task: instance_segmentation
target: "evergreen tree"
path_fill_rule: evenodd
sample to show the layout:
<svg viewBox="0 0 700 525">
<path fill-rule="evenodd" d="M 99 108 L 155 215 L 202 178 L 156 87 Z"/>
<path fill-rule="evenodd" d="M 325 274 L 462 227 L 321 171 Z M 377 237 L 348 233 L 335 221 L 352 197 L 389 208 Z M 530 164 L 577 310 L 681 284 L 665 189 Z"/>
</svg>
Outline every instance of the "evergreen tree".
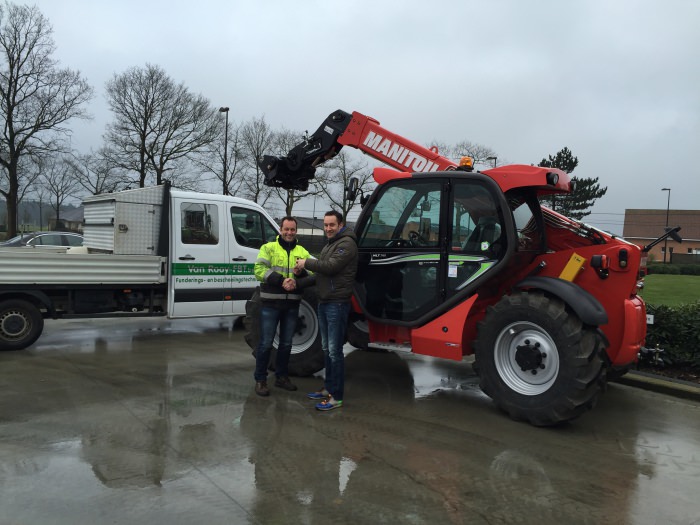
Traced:
<svg viewBox="0 0 700 525">
<path fill-rule="evenodd" d="M 556 194 L 544 196 L 540 199 L 543 204 L 564 215 L 579 220 L 590 214 L 590 210 L 597 199 L 605 195 L 608 188 L 600 186 L 598 177 L 592 178 L 579 178 L 572 175 L 572 181 L 574 185 L 574 191 L 568 195 Z M 578 165 L 578 160 L 566 146 L 554 156 L 550 155 L 548 159 L 543 159 L 538 165 L 542 167 L 548 167 L 560 169 L 570 175 Z"/>
</svg>

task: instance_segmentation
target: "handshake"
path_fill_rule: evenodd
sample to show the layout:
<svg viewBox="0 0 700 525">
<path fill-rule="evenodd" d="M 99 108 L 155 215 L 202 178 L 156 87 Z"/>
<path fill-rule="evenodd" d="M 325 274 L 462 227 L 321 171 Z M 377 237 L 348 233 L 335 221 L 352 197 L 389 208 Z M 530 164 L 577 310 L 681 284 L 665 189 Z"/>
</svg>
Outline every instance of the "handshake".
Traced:
<svg viewBox="0 0 700 525">
<path fill-rule="evenodd" d="M 286 278 L 283 282 L 282 286 L 287 292 L 292 291 L 296 289 L 296 280 L 292 278 Z M 295 275 L 300 275 L 304 268 L 305 263 L 305 259 L 297 259 L 293 271 Z"/>
</svg>

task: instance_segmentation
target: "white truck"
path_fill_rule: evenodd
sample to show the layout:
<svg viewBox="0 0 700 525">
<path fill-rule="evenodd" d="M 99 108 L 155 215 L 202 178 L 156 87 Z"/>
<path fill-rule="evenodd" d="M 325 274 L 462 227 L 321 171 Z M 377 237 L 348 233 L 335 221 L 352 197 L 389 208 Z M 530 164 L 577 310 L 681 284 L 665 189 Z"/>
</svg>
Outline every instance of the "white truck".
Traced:
<svg viewBox="0 0 700 525">
<path fill-rule="evenodd" d="M 276 239 L 278 228 L 271 216 L 256 203 L 236 197 L 172 190 L 168 184 L 88 197 L 84 201 L 84 246 L 63 251 L 46 251 L 27 248 L 9 248 L 0 250 L 0 350 L 18 350 L 32 345 L 42 333 L 45 318 L 145 316 L 165 316 L 172 318 L 245 315 L 245 305 L 257 286 L 253 268 L 259 247 L 265 242 Z"/>
</svg>

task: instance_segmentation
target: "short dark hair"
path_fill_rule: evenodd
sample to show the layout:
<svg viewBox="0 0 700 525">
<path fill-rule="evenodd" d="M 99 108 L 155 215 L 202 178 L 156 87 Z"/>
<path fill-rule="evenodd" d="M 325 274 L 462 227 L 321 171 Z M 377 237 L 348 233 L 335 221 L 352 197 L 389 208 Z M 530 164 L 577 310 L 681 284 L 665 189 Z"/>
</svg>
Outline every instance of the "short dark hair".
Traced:
<svg viewBox="0 0 700 525">
<path fill-rule="evenodd" d="M 325 217 L 330 216 L 334 216 L 337 220 L 339 225 L 343 224 L 344 220 L 343 219 L 343 215 L 339 212 L 335 210 L 331 210 L 327 212 L 326 212 L 324 216 Z"/>
<path fill-rule="evenodd" d="M 286 216 L 282 218 L 279 225 L 280 225 L 280 229 L 281 228 L 284 222 L 287 221 L 291 221 L 295 223 L 295 226 L 298 226 L 297 220 L 294 217 L 290 216 Z"/>
</svg>

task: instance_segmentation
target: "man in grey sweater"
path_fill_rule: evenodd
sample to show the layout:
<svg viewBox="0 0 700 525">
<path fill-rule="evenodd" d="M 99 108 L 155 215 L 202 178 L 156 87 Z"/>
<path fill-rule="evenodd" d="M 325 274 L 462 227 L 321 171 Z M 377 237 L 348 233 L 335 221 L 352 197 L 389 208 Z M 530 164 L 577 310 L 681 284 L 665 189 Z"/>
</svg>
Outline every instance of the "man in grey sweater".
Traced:
<svg viewBox="0 0 700 525">
<path fill-rule="evenodd" d="M 324 231 L 328 241 L 322 250 L 318 259 L 299 259 L 296 265 L 298 269 L 306 269 L 314 274 L 319 298 L 318 313 L 322 347 L 325 357 L 325 375 L 324 388 L 319 391 L 306 394 L 309 398 L 321 401 L 315 406 L 318 410 L 327 411 L 342 407 L 344 392 L 344 359 L 343 348 L 345 341 L 347 323 L 350 311 L 353 285 L 357 269 L 358 253 L 355 234 L 347 229 L 342 214 L 336 211 L 328 211 L 324 217 Z"/>
</svg>

